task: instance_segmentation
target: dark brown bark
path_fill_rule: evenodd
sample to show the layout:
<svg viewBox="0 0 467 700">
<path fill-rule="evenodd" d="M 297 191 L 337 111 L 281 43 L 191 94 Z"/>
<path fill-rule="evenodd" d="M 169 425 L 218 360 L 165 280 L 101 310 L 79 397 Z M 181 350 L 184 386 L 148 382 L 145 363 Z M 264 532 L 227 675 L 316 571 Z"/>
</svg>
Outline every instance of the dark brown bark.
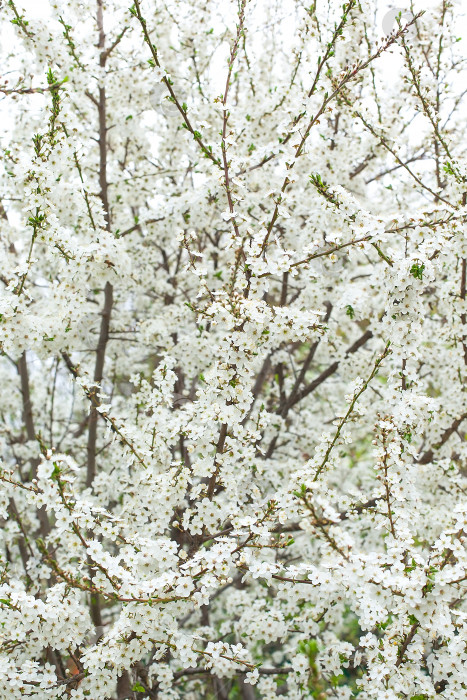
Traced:
<svg viewBox="0 0 467 700">
<path fill-rule="evenodd" d="M 28 441 L 36 441 L 36 436 L 32 407 L 29 379 L 29 372 L 27 362 L 26 351 L 23 352 L 18 362 L 18 370 L 20 377 L 23 408 L 23 417 Z M 50 531 L 50 526 L 45 507 L 43 506 L 37 509 L 37 515 L 40 523 L 39 528 L 40 534 L 44 539 Z M 37 458 L 31 459 L 31 477 L 36 479 L 37 473 L 37 468 L 40 460 Z"/>
<path fill-rule="evenodd" d="M 107 149 L 106 98 L 105 87 L 100 85 L 98 104 L 97 103 L 99 130 L 99 174 L 100 196 L 106 221 L 106 228 L 110 231 L 111 222 L 108 195 L 107 164 Z M 109 338 L 110 321 L 113 304 L 113 285 L 107 281 L 104 291 L 104 301 L 94 371 L 94 382 L 100 387 L 103 379 L 106 350 Z M 97 406 L 91 406 L 88 427 L 87 456 L 87 469 L 86 486 L 91 487 L 96 474 L 97 414 Z M 104 69 L 108 54 L 105 50 L 105 36 L 103 20 L 103 0 L 97 0 L 97 21 L 99 38 L 98 46 L 101 51 L 100 56 L 100 65 Z"/>
</svg>

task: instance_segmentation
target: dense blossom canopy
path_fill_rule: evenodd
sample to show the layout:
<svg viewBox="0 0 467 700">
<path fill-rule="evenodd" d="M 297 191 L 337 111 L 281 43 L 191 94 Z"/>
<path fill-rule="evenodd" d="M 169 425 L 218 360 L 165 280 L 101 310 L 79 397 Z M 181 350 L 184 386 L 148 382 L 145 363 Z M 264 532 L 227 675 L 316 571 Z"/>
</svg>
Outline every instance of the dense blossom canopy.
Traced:
<svg viewBox="0 0 467 700">
<path fill-rule="evenodd" d="M 381 1 L 164 0 L 50 0 L 41 18 L 9 0 L 2 7 L 0 274 L 0 519 L 0 699 L 47 699 L 270 700 L 277 697 L 358 700 L 465 700 L 467 644 L 467 185 L 465 49 L 459 35 L 462 2 L 441 0 L 430 8 L 384 9 Z"/>
</svg>

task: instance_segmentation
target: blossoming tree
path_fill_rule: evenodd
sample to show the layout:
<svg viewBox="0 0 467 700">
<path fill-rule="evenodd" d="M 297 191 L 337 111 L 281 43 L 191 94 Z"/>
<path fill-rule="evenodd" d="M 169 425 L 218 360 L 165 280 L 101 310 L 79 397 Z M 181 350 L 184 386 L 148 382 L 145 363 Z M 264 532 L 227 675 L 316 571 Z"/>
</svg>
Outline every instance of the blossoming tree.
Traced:
<svg viewBox="0 0 467 700">
<path fill-rule="evenodd" d="M 427 11 L 394 12 L 391 31 L 382 30 L 380 0 L 314 2 L 263 0 L 133 0 L 53 0 L 41 20 L 9 0 L 2 7 L 1 111 L 3 115 L 0 228 L 1 467 L 0 476 L 0 698 L 156 699 L 355 698 L 362 700 L 466 699 L 467 640 L 467 227 L 465 59 L 458 31 L 462 3 L 443 0 Z"/>
</svg>

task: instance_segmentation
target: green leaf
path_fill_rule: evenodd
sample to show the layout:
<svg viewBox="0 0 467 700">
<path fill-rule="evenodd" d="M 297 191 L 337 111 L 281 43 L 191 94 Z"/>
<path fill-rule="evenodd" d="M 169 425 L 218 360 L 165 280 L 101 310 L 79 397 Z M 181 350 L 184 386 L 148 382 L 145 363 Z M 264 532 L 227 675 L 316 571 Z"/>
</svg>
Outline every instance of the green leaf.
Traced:
<svg viewBox="0 0 467 700">
<path fill-rule="evenodd" d="M 443 169 L 447 174 L 454 175 L 454 171 L 451 163 L 449 162 L 447 162 Z"/>
<path fill-rule="evenodd" d="M 413 276 L 414 278 L 422 280 L 423 278 L 423 272 L 425 268 L 425 266 L 422 262 L 422 264 L 413 264 L 411 268 L 410 267 L 410 272 Z"/>
<path fill-rule="evenodd" d="M 146 692 L 146 690 L 141 684 L 137 682 L 137 684 L 136 682 L 132 688 L 132 691 L 137 692 Z"/>
</svg>

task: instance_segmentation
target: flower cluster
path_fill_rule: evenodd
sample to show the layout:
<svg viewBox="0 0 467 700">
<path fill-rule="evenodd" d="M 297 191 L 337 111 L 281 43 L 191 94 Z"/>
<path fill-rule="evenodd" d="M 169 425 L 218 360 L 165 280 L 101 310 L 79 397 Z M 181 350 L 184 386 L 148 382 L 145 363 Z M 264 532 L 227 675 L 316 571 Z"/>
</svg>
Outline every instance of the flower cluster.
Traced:
<svg viewBox="0 0 467 700">
<path fill-rule="evenodd" d="M 467 151 L 465 143 L 465 62 L 459 35 L 463 4 L 441 0 L 424 13 L 402 13 L 389 32 L 381 28 L 379 0 L 301 3 L 200 1 L 108 0 L 54 0 L 40 18 L 8 0 L 0 30 L 2 65 L 0 116 L 5 118 L 0 162 L 0 493 L 0 700 L 123 700 L 252 700 L 259 699 L 465 700 L 467 649 Z"/>
</svg>

